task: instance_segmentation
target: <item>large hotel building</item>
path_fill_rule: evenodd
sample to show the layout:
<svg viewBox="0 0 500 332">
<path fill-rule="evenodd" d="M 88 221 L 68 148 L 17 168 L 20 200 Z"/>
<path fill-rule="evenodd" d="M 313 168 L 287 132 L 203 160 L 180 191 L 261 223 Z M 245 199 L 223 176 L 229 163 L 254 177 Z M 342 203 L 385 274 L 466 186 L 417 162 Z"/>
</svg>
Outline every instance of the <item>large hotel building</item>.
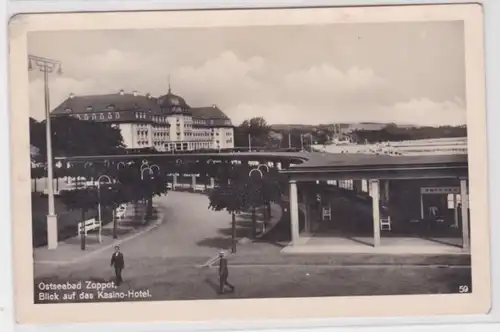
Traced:
<svg viewBox="0 0 500 332">
<path fill-rule="evenodd" d="M 156 98 L 149 94 L 143 95 L 136 92 L 126 93 L 122 90 L 115 94 L 77 96 L 72 94 L 56 108 L 52 111 L 51 116 L 69 116 L 84 120 L 110 123 L 112 125 L 120 128 L 125 146 L 130 149 L 154 148 L 158 151 L 182 151 L 212 149 L 229 149 L 234 148 L 234 128 L 229 118 L 215 105 L 204 107 L 190 107 L 183 98 L 172 93 L 169 85 L 168 93 Z"/>
</svg>

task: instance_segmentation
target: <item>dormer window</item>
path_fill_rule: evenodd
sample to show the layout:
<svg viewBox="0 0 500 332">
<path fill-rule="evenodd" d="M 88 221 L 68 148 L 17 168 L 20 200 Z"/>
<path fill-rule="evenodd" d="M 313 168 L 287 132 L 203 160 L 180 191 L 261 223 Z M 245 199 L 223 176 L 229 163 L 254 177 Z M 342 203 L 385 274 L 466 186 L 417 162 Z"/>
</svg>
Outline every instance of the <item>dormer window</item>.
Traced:
<svg viewBox="0 0 500 332">
<path fill-rule="evenodd" d="M 72 109 L 71 108 L 67 108 L 63 111 L 66 113 L 68 113 L 72 112 Z"/>
<path fill-rule="evenodd" d="M 86 110 L 88 111 L 92 111 L 93 107 L 92 109 L 92 106 L 87 106 Z"/>
<path fill-rule="evenodd" d="M 137 109 L 139 108 L 138 104 L 134 104 L 134 108 Z"/>
<path fill-rule="evenodd" d="M 107 106 L 107 108 L 112 110 L 113 108 L 114 110 L 115 106 L 111 104 Z"/>
</svg>

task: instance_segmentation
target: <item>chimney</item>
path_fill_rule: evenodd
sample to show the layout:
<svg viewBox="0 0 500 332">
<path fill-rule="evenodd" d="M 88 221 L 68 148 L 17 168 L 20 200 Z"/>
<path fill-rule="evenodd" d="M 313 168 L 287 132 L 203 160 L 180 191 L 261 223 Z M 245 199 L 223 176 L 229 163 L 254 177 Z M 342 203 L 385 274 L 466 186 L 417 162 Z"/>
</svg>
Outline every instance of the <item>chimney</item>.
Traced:
<svg viewBox="0 0 500 332">
<path fill-rule="evenodd" d="M 151 94 L 149 93 L 147 93 L 146 96 L 148 99 L 151 99 Z"/>
<path fill-rule="evenodd" d="M 134 97 L 135 96 L 139 95 L 138 94 L 138 93 L 135 89 L 133 92 Z"/>
<path fill-rule="evenodd" d="M 120 95 L 124 95 L 124 91 L 122 88 L 119 92 Z"/>
<path fill-rule="evenodd" d="M 216 108 L 216 105 L 214 104 L 213 103 L 212 108 Z"/>
<path fill-rule="evenodd" d="M 72 93 L 70 93 L 69 98 L 72 99 L 76 96 Z"/>
</svg>

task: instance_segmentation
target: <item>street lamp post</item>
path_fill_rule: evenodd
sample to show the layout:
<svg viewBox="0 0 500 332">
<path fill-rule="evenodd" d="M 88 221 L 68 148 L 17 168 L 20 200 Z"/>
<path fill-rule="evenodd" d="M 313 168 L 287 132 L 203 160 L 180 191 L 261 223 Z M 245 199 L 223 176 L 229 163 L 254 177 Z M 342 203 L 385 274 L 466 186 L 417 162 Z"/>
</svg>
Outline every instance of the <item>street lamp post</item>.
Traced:
<svg viewBox="0 0 500 332">
<path fill-rule="evenodd" d="M 253 237 L 255 238 L 257 234 L 256 235 L 257 230 L 256 223 L 257 223 L 256 218 L 256 211 L 255 202 L 253 202 L 252 205 L 252 229 Z M 260 166 L 266 166 L 267 168 L 267 165 L 264 165 L 260 164 L 255 168 L 251 169 L 248 174 L 248 176 L 251 180 L 252 177 L 252 173 L 257 172 L 260 177 L 260 179 L 263 179 L 264 175 L 263 171 L 260 168 Z"/>
<path fill-rule="evenodd" d="M 252 145 L 251 142 L 251 134 L 250 130 L 251 128 L 251 124 L 249 120 L 248 125 L 248 151 L 251 152 Z"/>
<path fill-rule="evenodd" d="M 155 173 L 155 169 L 157 173 L 161 170 L 159 166 L 155 164 L 149 165 L 148 164 L 143 162 L 140 169 L 141 177 L 141 181 L 145 180 L 144 179 L 144 171 L 148 171 L 151 180 Z M 150 189 L 150 196 L 148 200 L 148 204 L 146 216 L 147 221 L 150 217 L 151 219 L 152 209 L 152 201 L 153 197 L 152 188 L 148 188 Z"/>
<path fill-rule="evenodd" d="M 98 193 L 97 191 L 98 197 L 98 215 L 99 221 L 103 222 L 102 221 L 102 212 L 101 203 L 100 190 L 101 180 L 104 178 L 108 180 L 107 184 L 112 184 L 112 181 L 110 177 L 106 175 L 101 175 L 97 180 L 97 185 Z"/>
<path fill-rule="evenodd" d="M 57 216 L 55 213 L 55 204 L 53 182 L 53 156 L 52 152 L 50 110 L 49 74 L 56 70 L 58 74 L 62 73 L 61 61 L 30 55 L 28 55 L 28 69 L 31 70 L 34 64 L 43 73 L 44 79 L 44 95 L 45 105 L 46 127 L 47 162 L 48 184 L 47 188 L 48 192 L 48 203 L 47 226 L 48 248 L 51 249 L 56 249 L 58 244 L 58 237 Z"/>
</svg>

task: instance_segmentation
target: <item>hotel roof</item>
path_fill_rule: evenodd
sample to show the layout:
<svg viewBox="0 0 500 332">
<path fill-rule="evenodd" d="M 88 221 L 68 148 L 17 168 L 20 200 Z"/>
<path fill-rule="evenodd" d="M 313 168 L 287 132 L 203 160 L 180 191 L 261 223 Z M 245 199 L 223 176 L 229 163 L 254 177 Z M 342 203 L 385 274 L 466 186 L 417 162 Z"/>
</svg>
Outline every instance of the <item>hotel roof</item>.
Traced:
<svg viewBox="0 0 500 332">
<path fill-rule="evenodd" d="M 205 120 L 230 120 L 228 116 L 215 105 L 207 107 L 189 107 L 182 97 L 177 96 L 170 93 L 159 98 L 152 97 L 148 94 L 146 95 L 126 93 L 120 91 L 119 93 L 111 94 L 77 96 L 72 94 L 51 112 L 52 115 L 62 115 L 81 114 L 101 112 L 140 111 L 150 113 L 156 115 L 165 114 L 163 115 L 177 114 L 174 112 L 165 112 L 161 106 L 172 107 L 178 105 L 183 109 L 179 114 L 190 114 L 193 118 Z"/>
</svg>

